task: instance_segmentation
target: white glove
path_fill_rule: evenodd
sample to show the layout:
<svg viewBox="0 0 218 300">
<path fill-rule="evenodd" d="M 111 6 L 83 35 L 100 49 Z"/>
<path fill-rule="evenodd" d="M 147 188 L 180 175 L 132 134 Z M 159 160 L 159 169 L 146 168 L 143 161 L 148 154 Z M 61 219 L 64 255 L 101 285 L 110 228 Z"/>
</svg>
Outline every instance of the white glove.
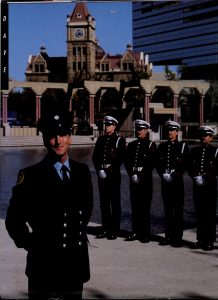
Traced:
<svg viewBox="0 0 218 300">
<path fill-rule="evenodd" d="M 135 183 L 139 183 L 140 181 L 140 179 L 137 174 L 134 174 L 132 177 L 132 181 Z"/>
<path fill-rule="evenodd" d="M 163 175 L 163 179 L 167 182 L 171 182 L 173 180 L 172 176 L 168 173 L 164 173 Z"/>
<path fill-rule="evenodd" d="M 196 184 L 199 186 L 203 185 L 204 183 L 203 177 L 201 176 L 196 176 L 195 179 Z"/>
<path fill-rule="evenodd" d="M 105 171 L 104 170 L 100 170 L 98 174 L 99 176 L 99 178 L 104 179 L 108 176 L 107 175 Z"/>
</svg>

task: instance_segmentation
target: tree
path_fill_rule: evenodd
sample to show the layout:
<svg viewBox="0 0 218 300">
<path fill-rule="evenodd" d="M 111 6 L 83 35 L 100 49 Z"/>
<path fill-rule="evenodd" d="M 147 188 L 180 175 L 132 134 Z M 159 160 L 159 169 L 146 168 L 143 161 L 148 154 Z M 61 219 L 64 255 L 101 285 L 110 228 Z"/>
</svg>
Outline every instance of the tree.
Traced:
<svg viewBox="0 0 218 300">
<path fill-rule="evenodd" d="M 170 70 L 168 65 L 166 65 L 165 67 L 164 65 L 164 70 L 166 79 L 169 80 L 177 80 L 177 76 L 176 73 L 171 70 Z"/>
</svg>

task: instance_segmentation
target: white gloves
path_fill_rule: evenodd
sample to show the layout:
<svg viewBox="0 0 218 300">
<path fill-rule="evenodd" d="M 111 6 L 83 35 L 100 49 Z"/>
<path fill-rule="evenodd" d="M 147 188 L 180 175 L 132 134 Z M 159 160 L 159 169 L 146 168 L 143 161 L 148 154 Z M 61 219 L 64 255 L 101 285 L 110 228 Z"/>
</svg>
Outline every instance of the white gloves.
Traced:
<svg viewBox="0 0 218 300">
<path fill-rule="evenodd" d="M 99 176 L 99 178 L 104 179 L 108 176 L 107 175 L 105 171 L 104 170 L 100 170 L 98 174 Z"/>
<path fill-rule="evenodd" d="M 137 174 L 134 174 L 131 179 L 133 179 L 131 180 L 135 183 L 139 183 L 140 181 L 140 179 Z"/>
<path fill-rule="evenodd" d="M 173 180 L 172 176 L 168 173 L 164 173 L 163 175 L 163 179 L 167 182 L 171 182 Z"/>
<path fill-rule="evenodd" d="M 201 176 L 196 176 L 195 179 L 196 184 L 199 186 L 203 185 L 204 183 L 203 177 Z"/>
</svg>

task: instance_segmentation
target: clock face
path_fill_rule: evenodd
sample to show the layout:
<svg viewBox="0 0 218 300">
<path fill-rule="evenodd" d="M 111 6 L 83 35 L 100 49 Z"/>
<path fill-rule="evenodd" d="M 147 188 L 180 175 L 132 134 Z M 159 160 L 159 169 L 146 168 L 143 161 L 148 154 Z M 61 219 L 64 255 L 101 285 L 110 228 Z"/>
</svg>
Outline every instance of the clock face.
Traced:
<svg viewBox="0 0 218 300">
<path fill-rule="evenodd" d="M 76 29 L 74 33 L 75 37 L 78 38 L 82 38 L 84 35 L 84 30 L 79 28 L 80 29 Z"/>
</svg>

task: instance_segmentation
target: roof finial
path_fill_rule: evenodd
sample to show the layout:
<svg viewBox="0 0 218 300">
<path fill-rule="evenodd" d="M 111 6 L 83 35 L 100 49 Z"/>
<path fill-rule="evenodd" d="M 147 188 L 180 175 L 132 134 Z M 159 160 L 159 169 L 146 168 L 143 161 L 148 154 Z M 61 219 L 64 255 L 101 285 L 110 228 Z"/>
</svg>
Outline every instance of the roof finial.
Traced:
<svg viewBox="0 0 218 300">
<path fill-rule="evenodd" d="M 40 52 L 42 53 L 46 53 L 46 48 L 43 43 L 40 48 Z"/>
</svg>

